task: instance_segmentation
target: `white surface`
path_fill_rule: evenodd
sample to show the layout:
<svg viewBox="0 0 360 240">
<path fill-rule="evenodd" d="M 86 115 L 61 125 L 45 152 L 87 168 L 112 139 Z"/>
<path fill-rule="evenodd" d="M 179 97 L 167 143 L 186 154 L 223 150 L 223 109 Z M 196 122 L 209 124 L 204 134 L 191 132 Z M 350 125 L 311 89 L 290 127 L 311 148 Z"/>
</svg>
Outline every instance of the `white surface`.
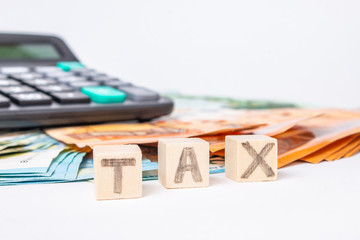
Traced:
<svg viewBox="0 0 360 240">
<path fill-rule="evenodd" d="M 61 35 L 66 39 L 84 63 L 142 85 L 158 90 L 166 91 L 171 90 L 194 94 L 212 94 L 249 99 L 264 99 L 285 100 L 324 106 L 358 107 L 360 83 L 360 1 L 352 0 L 306 0 L 282 1 L 278 0 L 240 1 L 189 0 L 179 1 L 156 0 L 152 1 L 66 0 L 57 1 L 43 0 L 1 0 L 0 30 L 7 31 L 49 32 Z"/>
<path fill-rule="evenodd" d="M 279 169 L 278 180 L 273 182 L 247 183 L 236 183 L 228 179 L 222 174 L 211 175 L 209 188 L 183 189 L 165 189 L 156 181 L 143 182 L 143 198 L 107 201 L 95 201 L 93 182 L 57 184 L 27 185 L 5 187 L 0 187 L 0 239 L 8 239 L 157 239 L 316 239 L 359 239 L 360 203 L 360 154 L 354 157 L 333 162 L 326 162 L 319 164 L 298 164 Z"/>
</svg>

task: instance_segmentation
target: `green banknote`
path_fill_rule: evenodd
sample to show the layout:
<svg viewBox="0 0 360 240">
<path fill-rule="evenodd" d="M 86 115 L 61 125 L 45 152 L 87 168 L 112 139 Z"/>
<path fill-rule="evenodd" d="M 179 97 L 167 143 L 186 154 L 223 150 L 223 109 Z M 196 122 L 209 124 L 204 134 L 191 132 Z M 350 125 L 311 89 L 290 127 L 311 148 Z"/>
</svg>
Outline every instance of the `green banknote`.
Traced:
<svg viewBox="0 0 360 240">
<path fill-rule="evenodd" d="M 220 108 L 243 109 L 264 109 L 285 108 L 294 108 L 299 106 L 293 103 L 275 101 L 257 100 L 248 100 L 225 97 L 205 96 L 197 96 L 177 94 L 165 94 L 169 97 L 174 100 L 177 107 L 187 107 L 191 106 L 193 108 L 202 108 L 206 107 L 211 106 L 211 108 Z"/>
</svg>

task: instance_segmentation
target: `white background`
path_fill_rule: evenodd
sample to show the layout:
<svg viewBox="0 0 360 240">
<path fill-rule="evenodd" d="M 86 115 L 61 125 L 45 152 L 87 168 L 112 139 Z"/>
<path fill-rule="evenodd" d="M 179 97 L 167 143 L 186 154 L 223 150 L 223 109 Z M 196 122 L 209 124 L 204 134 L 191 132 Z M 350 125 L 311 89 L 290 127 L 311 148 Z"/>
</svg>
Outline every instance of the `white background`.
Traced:
<svg viewBox="0 0 360 240">
<path fill-rule="evenodd" d="M 161 91 L 176 91 L 193 94 L 230 96 L 247 99 L 266 99 L 292 101 L 320 106 L 359 107 L 360 71 L 360 1 L 158 1 L 98 1 L 0 0 L 0 31 L 51 33 L 63 36 L 84 63 L 136 83 Z M 0 187 L 0 239 L 131 239 L 249 239 L 253 238 L 282 239 L 359 239 L 360 205 L 360 155 L 331 163 L 311 164 L 298 164 L 280 169 L 278 182 L 238 184 L 220 174 L 211 176 L 209 188 L 180 190 L 166 190 L 156 181 L 144 182 L 144 197 L 136 200 L 108 201 L 95 202 L 93 183 L 78 183 Z"/>
<path fill-rule="evenodd" d="M 200 95 L 213 95 L 230 96 L 247 99 L 264 99 L 293 101 L 317 106 L 354 107 L 360 106 L 358 93 L 360 88 L 360 1 L 335 0 L 269 1 L 180 1 L 158 0 L 151 1 L 63 0 L 59 1 L 41 0 L 1 0 L 0 31 L 23 31 L 39 33 L 52 33 L 63 36 L 82 61 L 88 65 L 131 81 L 161 91 L 175 91 Z"/>
</svg>

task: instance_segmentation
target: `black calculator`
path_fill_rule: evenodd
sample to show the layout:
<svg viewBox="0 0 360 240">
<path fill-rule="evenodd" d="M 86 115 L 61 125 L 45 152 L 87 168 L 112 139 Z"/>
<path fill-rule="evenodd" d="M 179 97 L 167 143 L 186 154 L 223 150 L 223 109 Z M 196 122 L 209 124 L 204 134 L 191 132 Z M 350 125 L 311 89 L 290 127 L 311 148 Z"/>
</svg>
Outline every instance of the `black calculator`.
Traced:
<svg viewBox="0 0 360 240">
<path fill-rule="evenodd" d="M 117 77 L 87 67 L 77 59 L 63 40 L 58 37 L 45 35 L 14 34 L 0 34 L 0 129 L 28 128 L 48 126 L 99 123 L 103 122 L 133 120 L 146 121 L 170 113 L 173 108 L 173 102 L 168 98 L 162 96 L 152 90 L 136 85 Z"/>
</svg>

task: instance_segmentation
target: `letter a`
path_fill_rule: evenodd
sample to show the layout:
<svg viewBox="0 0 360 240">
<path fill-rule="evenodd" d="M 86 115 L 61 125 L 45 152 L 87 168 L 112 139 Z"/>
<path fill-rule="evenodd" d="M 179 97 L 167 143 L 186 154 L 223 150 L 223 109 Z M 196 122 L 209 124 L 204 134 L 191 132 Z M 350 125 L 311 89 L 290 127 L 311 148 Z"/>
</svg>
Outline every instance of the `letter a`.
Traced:
<svg viewBox="0 0 360 240">
<path fill-rule="evenodd" d="M 179 162 L 176 172 L 174 182 L 177 183 L 182 183 L 184 178 L 184 175 L 186 171 L 191 171 L 192 177 L 195 182 L 200 182 L 203 180 L 202 179 L 199 168 L 195 151 L 193 147 L 185 147 L 182 151 Z M 189 164 L 188 161 L 187 161 L 189 158 Z"/>
</svg>

